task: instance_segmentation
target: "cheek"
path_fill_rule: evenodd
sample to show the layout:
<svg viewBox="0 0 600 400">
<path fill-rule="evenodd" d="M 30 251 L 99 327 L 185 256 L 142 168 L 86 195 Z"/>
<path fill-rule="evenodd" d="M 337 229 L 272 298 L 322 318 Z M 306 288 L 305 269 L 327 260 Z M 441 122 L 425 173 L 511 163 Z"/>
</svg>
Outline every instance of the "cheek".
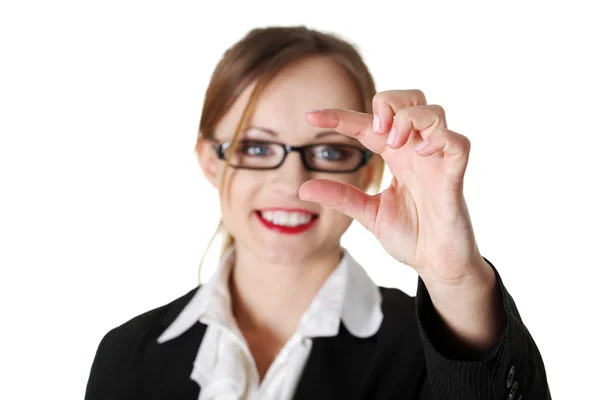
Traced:
<svg viewBox="0 0 600 400">
<path fill-rule="evenodd" d="M 239 218 L 243 218 L 247 216 L 251 213 L 252 209 L 253 200 L 256 196 L 261 186 L 257 179 L 250 179 L 237 171 L 229 172 L 228 170 L 221 198 L 221 211 L 224 222 L 239 221 Z"/>
<path fill-rule="evenodd" d="M 336 181 L 358 187 L 361 187 L 365 180 L 366 176 L 365 170 L 364 168 L 351 174 L 345 174 L 335 175 L 329 174 L 326 176 L 319 176 L 319 178 L 323 178 Z"/>
</svg>

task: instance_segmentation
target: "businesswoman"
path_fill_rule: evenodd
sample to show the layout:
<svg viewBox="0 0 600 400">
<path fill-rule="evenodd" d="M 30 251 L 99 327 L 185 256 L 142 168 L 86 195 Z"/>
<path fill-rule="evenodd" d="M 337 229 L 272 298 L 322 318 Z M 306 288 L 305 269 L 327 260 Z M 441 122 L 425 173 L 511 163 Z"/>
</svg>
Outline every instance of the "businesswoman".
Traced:
<svg viewBox="0 0 600 400">
<path fill-rule="evenodd" d="M 92 365 L 85 399 L 440 399 L 550 399 L 543 361 L 495 267 L 479 251 L 463 194 L 463 180 L 470 150 L 468 138 L 448 128 L 442 106 L 428 104 L 421 90 L 376 91 L 372 76 L 352 45 L 334 36 L 300 27 L 276 27 L 253 30 L 224 54 L 207 89 L 196 149 L 201 170 L 220 195 L 223 232 L 227 235 L 220 264 L 209 281 L 168 304 L 138 316 L 105 334 Z M 392 258 L 415 269 L 419 275 L 417 294 L 414 298 L 397 289 L 377 287 L 339 240 L 354 218 L 375 235 Z M 394 180 L 383 192 L 377 193 L 385 164 L 391 172 Z"/>
</svg>

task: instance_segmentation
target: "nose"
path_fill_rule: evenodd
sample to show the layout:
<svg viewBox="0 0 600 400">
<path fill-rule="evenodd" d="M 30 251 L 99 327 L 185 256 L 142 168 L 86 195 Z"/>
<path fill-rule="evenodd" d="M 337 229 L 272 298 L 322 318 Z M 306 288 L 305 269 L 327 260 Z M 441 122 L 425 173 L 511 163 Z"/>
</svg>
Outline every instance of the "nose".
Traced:
<svg viewBox="0 0 600 400">
<path fill-rule="evenodd" d="M 304 166 L 299 152 L 291 151 L 287 156 L 282 165 L 277 169 L 273 170 L 274 174 L 274 180 L 280 187 L 284 187 L 297 193 L 298 188 L 305 182 L 310 179 L 310 172 Z"/>
</svg>

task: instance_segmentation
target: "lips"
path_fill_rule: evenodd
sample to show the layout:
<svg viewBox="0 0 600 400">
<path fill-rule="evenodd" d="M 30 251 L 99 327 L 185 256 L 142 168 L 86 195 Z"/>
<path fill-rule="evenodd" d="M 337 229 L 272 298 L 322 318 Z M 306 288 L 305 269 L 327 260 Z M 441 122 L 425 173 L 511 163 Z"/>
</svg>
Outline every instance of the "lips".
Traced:
<svg viewBox="0 0 600 400">
<path fill-rule="evenodd" d="M 271 208 L 265 209 L 256 210 L 256 214 L 261 223 L 268 229 L 287 234 L 296 234 L 304 232 L 312 227 L 318 218 L 318 214 L 306 209 L 276 208 Z"/>
</svg>

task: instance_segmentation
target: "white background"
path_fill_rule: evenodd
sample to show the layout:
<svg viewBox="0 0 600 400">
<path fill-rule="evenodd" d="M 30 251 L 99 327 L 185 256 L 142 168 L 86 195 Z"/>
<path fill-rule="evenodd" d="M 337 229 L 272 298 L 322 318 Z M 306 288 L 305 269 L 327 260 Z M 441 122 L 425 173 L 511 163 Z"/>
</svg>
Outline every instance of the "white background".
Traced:
<svg viewBox="0 0 600 400">
<path fill-rule="evenodd" d="M 164 304 L 193 288 L 197 281 L 197 266 L 218 221 L 217 194 L 204 180 L 192 153 L 204 94 L 211 72 L 224 51 L 251 28 L 268 25 L 304 25 L 336 33 L 356 44 L 370 66 L 380 90 L 420 88 L 431 102 L 445 107 L 450 128 L 471 138 L 472 150 L 465 191 L 481 250 L 498 268 L 544 358 L 554 399 L 587 399 L 597 395 L 598 363 L 598 274 L 599 178 L 599 27 L 593 7 L 575 2 L 461 3 L 454 1 L 435 3 L 409 1 L 328 2 L 324 1 L 181 2 L 175 1 L 30 2 L 4 0 L 0 8 L 0 284 L 2 323 L 0 329 L 0 399 L 82 399 L 96 346 L 107 331 L 138 314 Z M 398 265 L 361 226 L 354 224 L 343 241 L 379 285 L 399 287 L 414 295 L 417 276 L 406 266 Z M 202 279 L 209 277 L 217 250 L 211 250 Z"/>
</svg>

